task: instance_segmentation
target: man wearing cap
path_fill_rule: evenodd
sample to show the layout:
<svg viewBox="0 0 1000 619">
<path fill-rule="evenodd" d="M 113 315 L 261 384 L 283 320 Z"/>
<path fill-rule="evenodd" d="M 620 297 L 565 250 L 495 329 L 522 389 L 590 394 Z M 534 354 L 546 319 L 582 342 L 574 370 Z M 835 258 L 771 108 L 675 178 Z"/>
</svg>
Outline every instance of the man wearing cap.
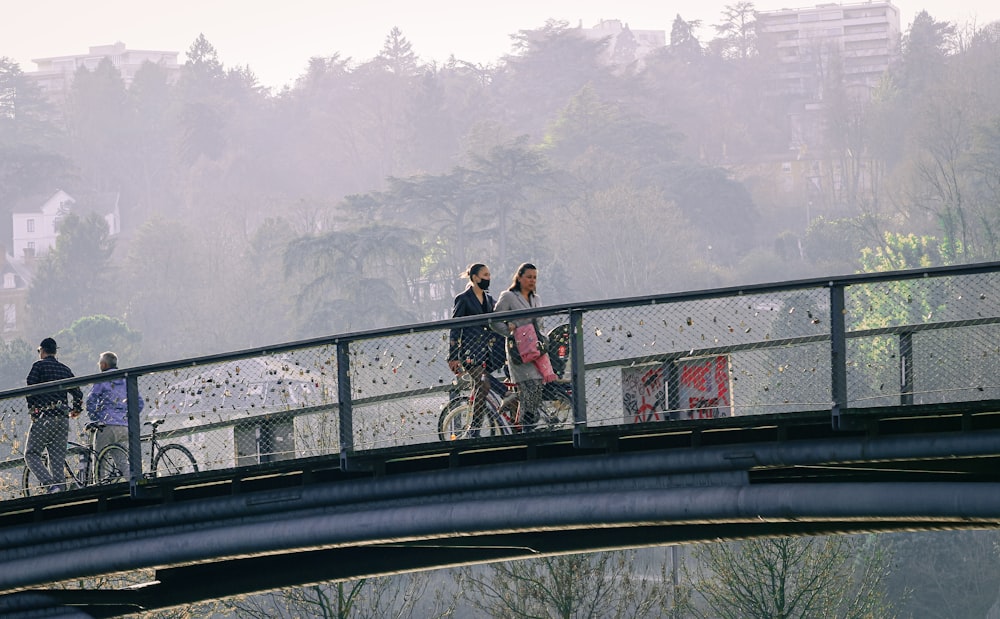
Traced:
<svg viewBox="0 0 1000 619">
<path fill-rule="evenodd" d="M 31 417 L 31 424 L 26 442 L 24 459 L 27 466 L 43 486 L 47 487 L 49 493 L 63 490 L 65 461 L 69 427 L 69 417 L 77 417 L 82 410 L 83 398 L 82 389 L 72 386 L 69 390 L 28 395 L 26 399 Z M 50 337 L 42 340 L 38 348 L 39 360 L 34 363 L 27 377 L 27 386 L 70 378 L 75 376 L 68 367 L 56 359 L 57 343 Z M 71 407 L 66 393 L 74 400 Z M 42 458 L 42 452 L 47 453 L 47 461 Z"/>
</svg>

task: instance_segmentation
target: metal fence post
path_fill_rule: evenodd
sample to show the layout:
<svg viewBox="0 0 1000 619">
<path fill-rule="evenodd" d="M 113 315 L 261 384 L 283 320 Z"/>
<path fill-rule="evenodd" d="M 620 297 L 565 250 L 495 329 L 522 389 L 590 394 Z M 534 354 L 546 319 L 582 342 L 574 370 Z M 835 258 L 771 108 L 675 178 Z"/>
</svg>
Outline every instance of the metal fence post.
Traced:
<svg viewBox="0 0 1000 619">
<path fill-rule="evenodd" d="M 846 336 L 845 315 L 845 286 L 841 284 L 831 285 L 830 292 L 830 326 L 831 348 L 831 394 L 833 402 L 831 411 L 832 415 L 831 421 L 833 429 L 846 429 L 842 423 L 841 411 L 847 404 Z"/>
<path fill-rule="evenodd" d="M 342 470 L 349 470 L 349 455 L 353 453 L 354 446 L 353 435 L 353 412 L 349 354 L 350 342 L 338 340 L 336 344 L 337 348 L 338 403 L 339 419 L 339 429 L 340 461 Z"/>
<path fill-rule="evenodd" d="M 130 494 L 131 498 L 140 498 L 142 489 L 141 481 L 145 480 L 142 469 L 141 424 L 139 401 L 138 376 L 130 374 L 125 375 L 127 406 L 129 477 Z"/>
<path fill-rule="evenodd" d="M 573 417 L 573 442 L 575 447 L 586 447 L 590 446 L 586 438 L 587 417 L 585 385 L 585 362 L 583 328 L 583 312 L 579 310 L 570 310 L 569 315 L 570 339 L 570 361 Z"/>
<path fill-rule="evenodd" d="M 913 332 L 904 332 L 899 335 L 900 375 L 900 404 L 905 405 L 912 405 L 914 401 L 913 364 Z"/>
</svg>

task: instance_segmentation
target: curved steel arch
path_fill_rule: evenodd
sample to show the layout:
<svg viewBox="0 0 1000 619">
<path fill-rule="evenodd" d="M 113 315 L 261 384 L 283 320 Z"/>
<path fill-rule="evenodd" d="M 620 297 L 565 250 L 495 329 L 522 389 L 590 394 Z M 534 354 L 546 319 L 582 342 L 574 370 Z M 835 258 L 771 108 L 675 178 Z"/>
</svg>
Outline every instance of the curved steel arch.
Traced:
<svg viewBox="0 0 1000 619">
<path fill-rule="evenodd" d="M 829 532 L 893 528 L 980 528 L 997 526 L 1000 521 L 1000 483 L 876 483 L 727 485 L 703 487 L 677 487 L 673 476 L 655 476 L 625 488 L 622 479 L 536 486 L 494 497 L 442 495 L 429 500 L 410 499 L 365 502 L 348 506 L 328 505 L 320 509 L 277 511 L 264 518 L 245 518 L 240 515 L 197 521 L 198 506 L 191 506 L 192 521 L 187 526 L 158 526 L 162 508 L 145 509 L 135 515 L 136 530 L 58 541 L 2 551 L 0 586 L 8 592 L 44 582 L 144 567 L 183 566 L 205 561 L 301 552 L 330 548 L 360 548 L 406 545 L 451 546 L 460 545 L 487 550 L 481 558 L 467 548 L 463 562 L 494 561 L 496 547 L 519 548 L 521 557 L 532 553 L 571 552 L 648 544 L 640 538 L 627 543 L 615 537 L 565 535 L 565 531 L 685 528 L 686 541 L 717 539 L 720 530 L 728 531 L 727 537 L 752 537 L 757 526 L 767 536 L 798 527 Z M 521 545 L 531 538 L 566 537 L 548 549 L 535 549 Z M 80 529 L 92 529 L 101 516 L 79 518 Z M 374 568 L 367 564 L 356 574 L 344 573 L 343 578 L 362 576 Z"/>
<path fill-rule="evenodd" d="M 668 478 L 661 483 L 611 491 L 609 482 L 571 492 L 554 486 L 551 497 L 537 491 L 518 496 L 453 502 L 446 500 L 422 503 L 383 501 L 341 510 L 331 505 L 327 514 L 275 514 L 271 520 L 242 522 L 238 516 L 167 533 L 155 525 L 158 510 L 149 510 L 143 519 L 148 526 L 129 537 L 82 539 L 76 545 L 58 544 L 42 553 L 3 559 L 3 585 L 9 592 L 46 573 L 46 578 L 112 572 L 127 567 L 185 566 L 156 572 L 160 584 L 133 592 L 47 592 L 49 599 L 104 608 L 107 616 L 217 597 L 285 586 L 291 582 L 354 578 L 435 567 L 582 551 L 761 536 L 907 529 L 996 527 L 1000 521 L 1000 483 L 777 484 L 702 488 L 670 487 Z M 317 561 L 303 561 L 303 556 L 314 554 L 337 569 L 317 569 Z M 194 565 L 198 561 L 228 556 L 224 565 Z M 227 575 L 224 588 L 205 574 Z M 234 578 L 236 574 L 256 573 L 256 578 Z"/>
<path fill-rule="evenodd" d="M 137 591 L 48 591 L 31 603 L 85 605 L 96 616 L 108 616 L 297 584 L 553 554 L 698 541 L 784 535 L 996 527 L 1000 521 L 1000 482 L 976 472 L 1000 452 L 1000 431 L 833 438 L 591 455 L 379 476 L 145 506 L 129 505 L 117 510 L 0 529 L 0 592 L 13 592 L 51 582 L 142 568 L 156 568 L 158 584 Z M 862 482 L 877 463 L 884 463 L 893 475 Z M 0 611 L 10 615 L 8 604 L 23 603 L 25 596 L 0 596 Z M 942 472 L 928 464 L 944 463 L 947 482 L 940 481 Z M 817 477 L 817 470 L 834 471 L 834 477 Z M 867 463 L 853 470 L 845 464 Z"/>
</svg>

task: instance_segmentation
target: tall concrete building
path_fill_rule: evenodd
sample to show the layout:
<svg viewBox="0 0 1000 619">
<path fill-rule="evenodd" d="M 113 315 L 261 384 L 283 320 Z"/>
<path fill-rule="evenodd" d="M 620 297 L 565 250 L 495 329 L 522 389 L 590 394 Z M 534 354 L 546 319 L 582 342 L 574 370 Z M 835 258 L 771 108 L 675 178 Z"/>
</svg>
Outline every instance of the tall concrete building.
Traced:
<svg viewBox="0 0 1000 619">
<path fill-rule="evenodd" d="M 128 49 L 124 43 L 117 42 L 111 45 L 91 46 L 87 54 L 60 56 L 32 59 L 38 69 L 33 72 L 25 72 L 26 76 L 35 81 L 46 96 L 55 103 L 62 103 L 65 99 L 77 70 L 82 67 L 93 71 L 103 59 L 108 58 L 119 71 L 126 85 L 130 85 L 136 73 L 147 61 L 159 65 L 172 74 L 179 72 L 178 58 L 179 52 Z"/>
<path fill-rule="evenodd" d="M 844 4 L 826 3 L 811 7 L 760 12 L 756 14 L 757 49 L 764 68 L 773 109 L 784 114 L 787 144 L 768 158 L 772 164 L 780 161 L 780 170 L 774 167 L 771 186 L 788 195 L 797 195 L 807 222 L 817 214 L 852 214 L 850 208 L 862 194 L 873 189 L 865 161 L 868 156 L 862 144 L 831 144 L 831 118 L 861 114 L 876 88 L 899 57 L 901 41 L 899 10 L 890 1 L 870 1 Z"/>
<path fill-rule="evenodd" d="M 820 4 L 811 8 L 785 9 L 757 13 L 758 49 L 764 60 L 772 64 L 771 90 L 776 94 L 796 96 L 822 101 L 825 82 L 836 71 L 840 71 L 845 86 L 872 89 L 899 55 L 901 37 L 899 11 L 890 1 L 869 1 L 849 4 Z"/>
</svg>

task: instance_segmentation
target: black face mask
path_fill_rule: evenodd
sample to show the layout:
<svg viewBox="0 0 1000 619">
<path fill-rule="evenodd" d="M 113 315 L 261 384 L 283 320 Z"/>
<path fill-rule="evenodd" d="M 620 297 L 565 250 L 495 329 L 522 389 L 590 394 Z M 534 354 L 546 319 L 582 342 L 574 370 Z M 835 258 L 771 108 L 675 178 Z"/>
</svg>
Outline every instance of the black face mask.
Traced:
<svg viewBox="0 0 1000 619">
<path fill-rule="evenodd" d="M 482 279 L 478 284 L 478 285 L 481 289 L 485 291 L 489 289 L 490 281 L 489 279 Z"/>
</svg>

